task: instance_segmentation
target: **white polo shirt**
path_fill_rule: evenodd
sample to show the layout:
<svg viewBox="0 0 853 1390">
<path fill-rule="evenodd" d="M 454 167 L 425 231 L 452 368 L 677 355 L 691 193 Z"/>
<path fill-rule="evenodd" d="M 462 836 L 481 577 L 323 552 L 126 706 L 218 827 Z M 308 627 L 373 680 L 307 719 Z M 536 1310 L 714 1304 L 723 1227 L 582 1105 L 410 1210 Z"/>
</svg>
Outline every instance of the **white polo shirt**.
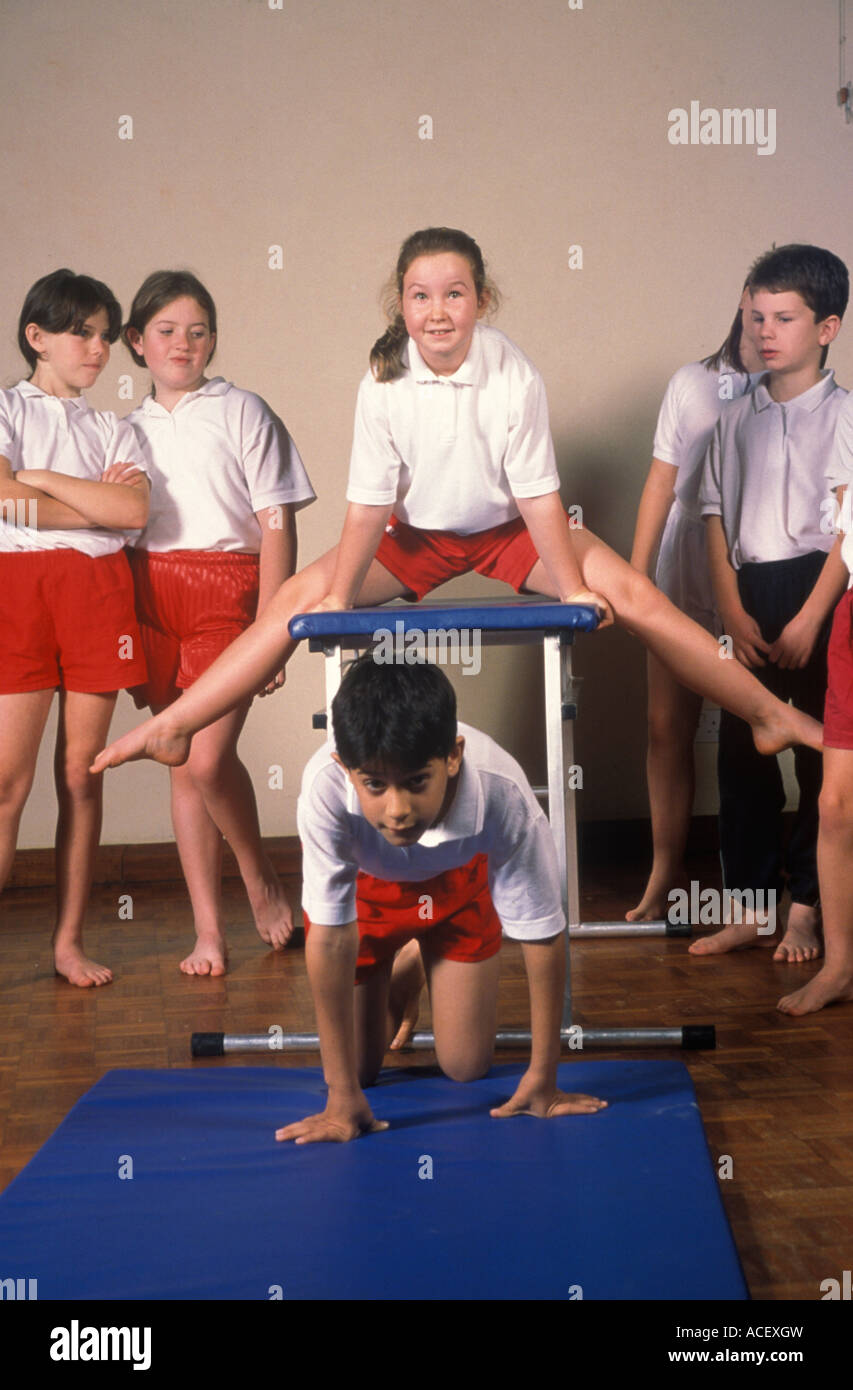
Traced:
<svg viewBox="0 0 853 1390">
<path fill-rule="evenodd" d="M 853 506 L 853 393 L 848 393 L 838 415 L 835 434 L 827 472 L 827 482 L 831 491 L 842 485 L 847 489 L 839 524 L 844 533 L 841 554 L 851 574 L 850 587 L 853 583 L 853 526 L 850 522 Z"/>
<path fill-rule="evenodd" d="M 14 387 L 0 391 L 0 455 L 10 460 L 14 472 L 22 471 L 21 483 L 26 483 L 26 468 L 47 469 L 89 481 L 100 481 L 104 470 L 115 462 L 132 462 L 143 468 L 138 443 L 131 428 L 113 413 L 92 410 L 84 397 L 59 397 L 48 394 L 24 379 Z M 18 513 L 11 506 L 0 508 L 0 552 L 35 551 L 71 548 L 95 558 L 116 552 L 138 536 L 140 532 L 97 528 L 74 530 L 48 529 L 40 531 L 25 524 L 17 525 Z M 0 501 L 4 500 L 0 478 Z"/>
<path fill-rule="evenodd" d="M 469 862 L 477 853 L 488 855 L 488 882 L 493 902 L 507 936 L 522 940 L 546 939 L 559 933 L 565 925 L 555 848 L 549 824 L 518 764 L 487 735 L 461 722 L 457 728 L 466 741 L 456 792 L 447 815 L 411 846 L 394 847 L 365 819 L 354 790 L 343 769 L 331 759 L 332 743 L 320 748 L 305 767 L 297 810 L 297 822 L 303 850 L 303 906 L 311 922 L 341 926 L 356 919 L 356 877 L 359 870 L 389 881 L 420 882 Z"/>
<path fill-rule="evenodd" d="M 551 438 L 545 389 L 540 374 L 524 355 L 500 330 L 477 324 L 467 358 L 452 376 L 438 376 L 425 365 L 412 339 L 407 340 L 405 375 L 390 383 L 378 383 L 369 371 L 359 387 L 347 497 L 352 502 L 379 506 L 393 504 L 396 517 L 414 527 L 472 534 L 519 517 L 514 497 L 533 497 L 559 490 L 560 482 Z"/>
<path fill-rule="evenodd" d="M 153 481 L 149 521 L 137 543 L 139 548 L 161 552 L 183 549 L 258 553 L 262 534 L 255 513 L 271 506 L 292 504 L 297 510 L 316 499 L 304 466 L 286 427 L 260 397 L 217 377 L 182 397 L 170 412 L 149 395 L 127 418 L 138 436 L 141 453 Z"/>
<path fill-rule="evenodd" d="M 697 522 L 701 517 L 698 500 L 705 454 L 721 411 L 726 402 L 738 399 L 750 389 L 750 376 L 724 364 L 719 370 L 710 369 L 700 361 L 682 366 L 669 380 L 659 412 L 653 446 L 653 457 L 677 467 L 675 495 L 686 515 Z"/>
<path fill-rule="evenodd" d="M 847 392 L 835 383 L 833 371 L 826 371 L 815 385 L 786 403 L 775 403 L 762 380 L 751 394 L 723 408 L 707 454 L 700 493 L 702 515 L 721 515 L 732 565 L 737 570 L 744 563 L 777 561 L 832 548 L 835 539 L 825 525 L 827 490 L 826 473 L 837 419 Z"/>
</svg>

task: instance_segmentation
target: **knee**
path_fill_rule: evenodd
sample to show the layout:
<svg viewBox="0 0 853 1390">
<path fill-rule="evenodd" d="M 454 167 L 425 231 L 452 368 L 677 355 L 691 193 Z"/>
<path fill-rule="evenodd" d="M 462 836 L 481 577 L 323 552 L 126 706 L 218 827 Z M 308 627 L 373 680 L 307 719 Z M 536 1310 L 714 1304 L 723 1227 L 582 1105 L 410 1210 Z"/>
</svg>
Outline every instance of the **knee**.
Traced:
<svg viewBox="0 0 853 1390">
<path fill-rule="evenodd" d="M 837 837 L 842 836 L 853 839 L 853 791 L 824 782 L 819 799 L 819 814 L 821 834 Z"/>
<path fill-rule="evenodd" d="M 34 777 L 34 769 L 21 773 L 6 771 L 0 768 L 0 808 L 8 814 L 18 814 L 22 810 L 31 789 Z"/>
<path fill-rule="evenodd" d="M 87 750 L 79 753 L 68 752 L 57 769 L 57 788 L 75 801 L 86 801 L 96 799 L 100 794 L 102 783 L 102 775 L 94 775 L 88 769 L 95 754 Z"/>
<path fill-rule="evenodd" d="M 220 788 L 225 778 L 225 770 L 230 760 L 238 761 L 236 751 L 229 747 L 224 749 L 206 747 L 203 740 L 195 740 L 192 745 L 189 759 L 185 767 L 185 774 L 202 794 L 214 792 Z"/>
<path fill-rule="evenodd" d="M 483 1078 L 490 1069 L 492 1058 L 492 1049 L 490 1046 L 487 1053 L 484 1049 L 480 1054 L 448 1055 L 437 1050 L 437 1060 L 442 1071 L 449 1079 L 461 1083 L 472 1082 Z"/>
<path fill-rule="evenodd" d="M 675 742 L 681 741 L 681 731 L 679 723 L 672 716 L 673 712 L 669 709 L 655 704 L 650 701 L 648 711 L 648 739 L 650 751 L 659 752 L 669 749 Z"/>
<path fill-rule="evenodd" d="M 624 572 L 620 572 L 620 582 L 617 591 L 612 596 L 616 611 L 625 622 L 632 627 L 640 627 L 645 628 L 656 621 L 663 618 L 669 605 L 669 601 L 647 576 L 626 564 Z"/>
</svg>

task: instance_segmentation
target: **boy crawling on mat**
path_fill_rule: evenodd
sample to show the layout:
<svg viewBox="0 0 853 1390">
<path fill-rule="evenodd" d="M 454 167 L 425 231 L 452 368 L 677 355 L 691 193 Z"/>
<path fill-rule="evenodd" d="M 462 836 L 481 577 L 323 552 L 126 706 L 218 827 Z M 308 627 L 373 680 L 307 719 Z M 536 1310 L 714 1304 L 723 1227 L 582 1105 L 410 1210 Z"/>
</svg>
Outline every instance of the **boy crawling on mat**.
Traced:
<svg viewBox="0 0 853 1390">
<path fill-rule="evenodd" d="M 490 1113 L 498 1118 L 522 1113 L 545 1117 L 598 1111 L 606 1102 L 588 1095 L 563 1093 L 556 1087 L 565 968 L 565 926 L 557 864 L 550 828 L 519 765 L 486 735 L 456 721 L 455 691 L 435 665 L 380 664 L 368 654 L 350 668 L 332 705 L 334 741 L 318 751 L 305 768 L 297 813 L 303 853 L 306 959 L 315 1004 L 328 1097 L 325 1111 L 276 1131 L 277 1140 L 345 1141 L 388 1126 L 375 1118 L 361 1087 L 373 1084 L 399 1020 L 389 1010 L 389 988 L 394 954 L 413 937 L 419 940 L 430 995 L 437 1057 L 444 1072 L 455 1081 L 481 1078 L 490 1066 L 494 1043 L 501 930 L 521 941 L 529 985 L 531 1013 L 531 1060 L 511 1099 Z"/>
</svg>

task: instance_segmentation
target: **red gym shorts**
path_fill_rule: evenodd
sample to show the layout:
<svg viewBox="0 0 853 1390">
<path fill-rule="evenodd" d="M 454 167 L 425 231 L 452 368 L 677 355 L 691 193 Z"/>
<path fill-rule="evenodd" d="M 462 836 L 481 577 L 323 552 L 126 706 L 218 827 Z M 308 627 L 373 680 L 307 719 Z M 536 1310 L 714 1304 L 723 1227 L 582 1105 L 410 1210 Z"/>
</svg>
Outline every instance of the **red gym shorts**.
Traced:
<svg viewBox="0 0 853 1390">
<path fill-rule="evenodd" d="M 415 883 L 384 880 L 359 872 L 357 879 L 357 916 L 359 935 L 356 983 L 361 983 L 414 937 L 427 938 L 430 953 L 440 958 L 471 963 L 486 960 L 498 952 L 501 945 L 501 925 L 489 894 L 486 855 L 479 854 L 466 864 L 425 881 Z M 312 923 L 304 916 L 306 936 Z"/>
<path fill-rule="evenodd" d="M 124 550 L 95 558 L 73 549 L 0 553 L 0 630 L 2 634 L 2 661 L 0 665 L 0 694 L 16 694 L 58 687 L 76 693 L 108 693 L 136 685 L 147 676 L 142 645 L 134 611 L 132 579 Z"/>
<path fill-rule="evenodd" d="M 824 747 L 853 750 L 853 589 L 849 589 L 842 597 L 835 610 L 827 655 L 828 679 L 824 716 Z"/>
<path fill-rule="evenodd" d="M 392 516 L 374 557 L 419 600 L 436 587 L 457 576 L 472 571 L 501 580 L 520 593 L 539 557 L 524 521 L 520 518 L 486 530 L 466 535 L 451 532 L 416 528 Z"/>
<path fill-rule="evenodd" d="M 221 551 L 173 551 L 161 553 L 138 549 L 129 551 L 136 594 L 136 607 L 148 670 L 147 683 L 131 693 L 137 706 L 163 707 L 178 698 L 180 691 L 190 686 L 255 618 L 258 593 L 259 559 L 256 554 Z"/>
</svg>

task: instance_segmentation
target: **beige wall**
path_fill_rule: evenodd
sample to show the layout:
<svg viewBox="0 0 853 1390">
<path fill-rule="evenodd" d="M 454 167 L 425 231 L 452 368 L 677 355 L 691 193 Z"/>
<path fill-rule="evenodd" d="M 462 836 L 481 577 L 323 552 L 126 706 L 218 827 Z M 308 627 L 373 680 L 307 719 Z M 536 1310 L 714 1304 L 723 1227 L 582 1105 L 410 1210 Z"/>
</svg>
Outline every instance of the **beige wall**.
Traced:
<svg viewBox="0 0 853 1390">
<path fill-rule="evenodd" d="M 353 0 L 349 3 L 257 0 L 73 0 L 7 0 L 3 7 L 4 195 L 0 209 L 0 382 L 11 385 L 21 373 L 14 330 L 23 295 L 32 280 L 63 263 L 107 280 L 126 306 L 144 274 L 160 266 L 190 266 L 207 282 L 221 311 L 217 370 L 267 398 L 295 435 L 321 500 L 300 516 L 301 555 L 307 560 L 335 542 L 341 521 L 354 398 L 380 319 L 376 299 L 405 234 L 430 222 L 463 226 L 479 239 L 506 300 L 497 323 L 530 354 L 545 376 L 566 502 L 581 502 L 587 521 L 620 551 L 627 552 L 662 390 L 675 367 L 714 349 L 726 332 L 748 262 L 773 241 L 812 240 L 853 261 L 852 132 L 834 102 L 838 71 L 837 0 L 585 0 L 580 10 L 561 0 Z M 645 814 L 642 652 L 623 632 L 581 640 L 577 663 L 586 683 L 579 738 L 585 785 L 582 812 L 595 819 Z M 242 746 L 256 784 L 266 833 L 292 833 L 298 773 L 318 741 L 309 714 L 321 704 L 321 659 L 298 653 L 284 693 L 255 705 Z M 536 766 L 539 672 L 530 653 L 491 655 L 484 676 L 458 679 L 463 712 Z M 696 99 L 706 106 L 776 109 L 777 152 L 762 156 L 752 147 L 672 146 L 667 113 Z M 108 777 L 106 842 L 157 840 L 170 836 L 165 772 L 136 765 Z M 146 390 L 146 377 L 119 347 L 92 396 L 93 405 L 125 412 Z M 51 844 L 54 813 L 47 742 L 19 841 L 29 846 Z M 853 328 L 847 327 L 830 358 L 842 381 L 853 384 Z M 713 769 L 705 754 L 700 809 L 714 809 Z M 276 762 L 286 766 L 285 791 L 269 790 L 266 770 Z M 126 729 L 137 716 L 122 695 L 113 728 Z M 268 247 L 283 246 L 283 270 L 268 269 Z M 118 397 L 122 373 L 133 376 L 133 403 Z M 583 269 L 568 269 L 569 245 L 583 247 Z M 119 139 L 119 117 L 130 115 L 134 138 Z M 484 592 L 481 581 L 463 580 L 455 593 Z M 433 118 L 433 139 L 418 138 L 423 115 Z"/>
</svg>

